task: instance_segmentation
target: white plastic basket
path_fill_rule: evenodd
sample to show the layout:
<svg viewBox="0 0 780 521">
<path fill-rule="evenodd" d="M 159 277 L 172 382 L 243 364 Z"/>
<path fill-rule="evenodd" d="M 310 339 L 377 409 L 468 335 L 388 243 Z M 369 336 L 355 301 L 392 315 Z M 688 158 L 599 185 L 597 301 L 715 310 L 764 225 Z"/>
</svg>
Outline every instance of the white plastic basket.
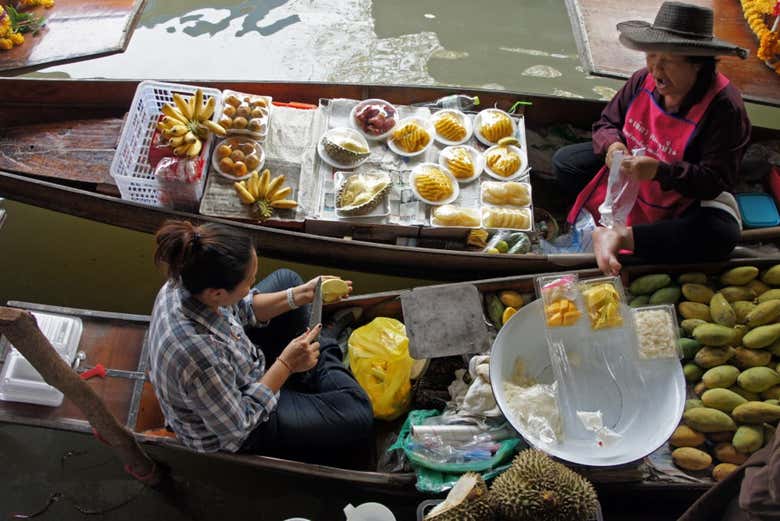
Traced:
<svg viewBox="0 0 780 521">
<path fill-rule="evenodd" d="M 116 183 L 123 199 L 154 206 L 175 207 L 177 198 L 165 193 L 173 188 L 162 186 L 155 177 L 154 170 L 148 160 L 149 149 L 155 130 L 156 121 L 164 104 L 173 104 L 173 94 L 194 95 L 198 87 L 189 85 L 151 81 L 140 82 L 137 88 L 121 133 L 119 142 L 109 171 Z M 204 161 L 204 172 L 199 181 L 183 188 L 187 191 L 193 190 L 196 201 L 202 196 L 209 164 L 208 159 L 214 135 L 210 134 L 203 145 L 201 156 Z M 217 89 L 201 87 L 205 101 L 212 97 L 217 99 L 212 121 L 221 113 L 221 92 Z"/>
</svg>

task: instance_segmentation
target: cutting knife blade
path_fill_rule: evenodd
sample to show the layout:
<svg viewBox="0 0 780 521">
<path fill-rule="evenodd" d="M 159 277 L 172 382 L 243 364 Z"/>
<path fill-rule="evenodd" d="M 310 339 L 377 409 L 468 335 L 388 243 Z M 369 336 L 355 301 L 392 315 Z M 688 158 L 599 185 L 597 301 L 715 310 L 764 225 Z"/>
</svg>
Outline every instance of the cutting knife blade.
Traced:
<svg viewBox="0 0 780 521">
<path fill-rule="evenodd" d="M 322 316 L 322 277 L 319 277 L 316 285 L 314 297 L 311 306 L 311 310 L 309 322 L 309 328 L 312 328 L 321 322 Z"/>
</svg>

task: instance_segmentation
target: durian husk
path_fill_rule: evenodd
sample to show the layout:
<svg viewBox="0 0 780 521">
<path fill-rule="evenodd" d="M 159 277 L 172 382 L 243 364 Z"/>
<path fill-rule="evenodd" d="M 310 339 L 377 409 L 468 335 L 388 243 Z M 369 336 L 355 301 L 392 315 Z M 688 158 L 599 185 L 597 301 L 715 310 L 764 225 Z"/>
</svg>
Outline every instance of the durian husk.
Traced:
<svg viewBox="0 0 780 521">
<path fill-rule="evenodd" d="M 593 486 L 584 478 L 563 465 L 552 460 L 542 452 L 534 449 L 528 449 L 518 454 L 510 468 L 495 479 L 491 488 L 489 497 L 491 505 L 499 518 L 514 521 L 588 521 L 595 518 L 598 507 L 598 500 Z"/>
<path fill-rule="evenodd" d="M 391 186 L 389 177 L 385 174 L 356 174 L 347 178 L 340 186 L 336 194 L 336 209 L 340 215 L 349 216 L 358 216 L 368 214 L 378 206 L 389 191 Z M 367 184 L 372 193 L 369 200 L 363 203 L 356 205 L 349 204 L 344 198 L 352 183 L 362 182 Z"/>
<path fill-rule="evenodd" d="M 328 155 L 335 161 L 344 165 L 353 165 L 370 155 L 370 150 L 365 146 L 349 135 L 343 135 L 339 133 L 331 135 L 326 134 L 322 139 L 323 147 Z"/>
<path fill-rule="evenodd" d="M 439 504 L 425 516 L 424 521 L 489 521 L 494 518 L 493 511 L 488 499 L 488 490 L 481 476 L 472 472 L 463 474 L 452 488 L 443 502 Z"/>
</svg>

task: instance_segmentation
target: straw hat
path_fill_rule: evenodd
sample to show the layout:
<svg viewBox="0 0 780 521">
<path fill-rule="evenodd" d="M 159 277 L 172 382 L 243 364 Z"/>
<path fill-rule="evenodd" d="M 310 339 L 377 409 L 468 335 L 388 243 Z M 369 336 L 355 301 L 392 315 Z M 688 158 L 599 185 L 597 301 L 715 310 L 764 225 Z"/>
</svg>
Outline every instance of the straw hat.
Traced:
<svg viewBox="0 0 780 521">
<path fill-rule="evenodd" d="M 748 50 L 713 36 L 713 11 L 709 8 L 678 2 L 667 1 L 662 4 L 653 23 L 635 20 L 618 23 L 617 28 L 620 33 L 620 42 L 627 47 L 636 50 L 651 52 L 669 52 L 679 54 L 704 56 L 727 55 L 736 55 L 743 59 L 747 57 Z"/>
</svg>

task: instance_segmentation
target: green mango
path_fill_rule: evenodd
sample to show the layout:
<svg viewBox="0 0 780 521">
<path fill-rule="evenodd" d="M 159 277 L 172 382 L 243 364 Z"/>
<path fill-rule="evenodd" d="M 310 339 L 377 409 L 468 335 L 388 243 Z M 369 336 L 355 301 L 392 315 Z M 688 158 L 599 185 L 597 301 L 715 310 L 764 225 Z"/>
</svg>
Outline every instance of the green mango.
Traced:
<svg viewBox="0 0 780 521">
<path fill-rule="evenodd" d="M 744 286 L 757 277 L 759 273 L 759 268 L 752 266 L 742 266 L 740 267 L 732 268 L 721 275 L 720 282 L 725 286 Z"/>
<path fill-rule="evenodd" d="M 674 304 L 681 298 L 681 291 L 679 287 L 675 286 L 670 286 L 663 288 L 656 291 L 652 294 L 649 300 L 649 305 Z"/>
<path fill-rule="evenodd" d="M 678 343 L 679 347 L 684 359 L 693 359 L 697 352 L 702 347 L 701 343 L 694 339 L 686 338 L 679 338 Z"/>
<path fill-rule="evenodd" d="M 659 289 L 669 285 L 671 282 L 671 277 L 667 274 L 648 274 L 640 277 L 634 280 L 629 286 L 629 290 L 632 295 L 640 295 L 651 294 Z"/>
</svg>

